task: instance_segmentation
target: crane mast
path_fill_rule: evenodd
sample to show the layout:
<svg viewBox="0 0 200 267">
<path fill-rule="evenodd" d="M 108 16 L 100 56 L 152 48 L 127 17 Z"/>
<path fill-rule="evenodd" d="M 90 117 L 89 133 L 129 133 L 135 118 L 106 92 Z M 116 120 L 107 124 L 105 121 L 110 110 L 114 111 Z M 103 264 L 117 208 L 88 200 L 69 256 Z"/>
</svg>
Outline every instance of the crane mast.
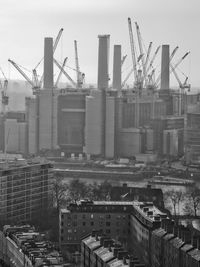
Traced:
<svg viewBox="0 0 200 267">
<path fill-rule="evenodd" d="M 136 21 L 135 23 L 137 34 L 138 41 L 140 53 L 142 64 L 143 74 L 143 78 L 141 79 L 145 80 L 146 78 L 146 73 L 145 62 L 143 49 L 142 45 L 142 41 L 140 29 L 138 24 L 137 23 Z"/>
<path fill-rule="evenodd" d="M 136 53 L 134 41 L 133 36 L 133 34 L 131 20 L 132 19 L 128 18 L 128 22 L 129 34 L 130 40 L 131 52 L 133 67 L 134 77 L 135 83 L 137 80 L 137 66 Z"/>
<path fill-rule="evenodd" d="M 75 56 L 76 73 L 77 75 L 77 87 L 78 89 L 82 88 L 83 81 L 82 78 L 82 73 L 80 71 L 79 61 L 78 54 L 77 42 L 78 41 L 74 40 Z"/>
</svg>

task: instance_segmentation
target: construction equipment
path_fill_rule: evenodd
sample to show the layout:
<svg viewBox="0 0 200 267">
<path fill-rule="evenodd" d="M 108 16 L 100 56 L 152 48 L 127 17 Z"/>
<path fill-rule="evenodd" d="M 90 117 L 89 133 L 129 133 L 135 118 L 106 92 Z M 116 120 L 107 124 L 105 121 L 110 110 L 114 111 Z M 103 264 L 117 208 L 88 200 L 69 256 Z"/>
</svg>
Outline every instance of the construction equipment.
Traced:
<svg viewBox="0 0 200 267">
<path fill-rule="evenodd" d="M 60 78 L 63 72 L 62 71 L 61 69 L 57 78 L 56 82 L 54 86 L 56 87 L 54 88 L 57 88 Z M 63 62 L 62 67 L 63 70 L 65 66 L 67 61 L 68 57 L 66 57 Z"/>
<path fill-rule="evenodd" d="M 127 55 L 124 55 L 121 61 L 121 67 L 122 67 L 124 63 L 126 58 L 127 58 Z"/>
<path fill-rule="evenodd" d="M 149 45 L 147 52 L 147 53 L 144 65 L 145 66 L 145 70 L 146 70 L 148 63 L 150 55 L 152 48 L 152 42 L 150 42 Z"/>
<path fill-rule="evenodd" d="M 78 55 L 77 42 L 78 41 L 74 40 L 75 56 L 76 73 L 77 75 L 77 87 L 76 85 L 77 89 L 78 89 L 82 88 L 84 80 L 85 74 L 80 71 L 79 60 Z"/>
<path fill-rule="evenodd" d="M 184 101 L 183 97 L 185 93 L 185 89 L 188 89 L 186 90 L 190 91 L 191 85 L 187 83 L 188 79 L 188 78 L 187 76 L 184 82 L 185 83 L 182 83 L 177 73 L 172 64 L 170 64 L 171 71 L 172 71 L 179 85 L 179 96 L 178 115 L 181 116 L 182 114 L 182 106 L 184 111 L 185 111 L 185 105 L 183 105 L 183 101 Z"/>
<path fill-rule="evenodd" d="M 40 87 L 37 83 L 38 79 L 37 81 L 37 78 L 34 78 L 35 81 L 32 81 L 19 66 L 19 65 L 12 60 L 10 59 L 8 59 L 8 60 L 18 71 L 25 79 L 32 87 L 33 93 L 34 95 L 38 93 L 40 89 Z M 34 77 L 37 77 L 37 74 L 35 70 L 33 70 Z"/>
<path fill-rule="evenodd" d="M 154 67 L 153 66 L 153 64 L 158 53 L 161 47 L 162 46 L 158 46 L 151 60 L 149 65 L 146 66 L 148 66 L 146 70 L 147 74 L 149 72 L 150 68 Z"/>
<path fill-rule="evenodd" d="M 128 18 L 128 24 L 129 32 L 130 42 L 131 50 L 132 62 L 133 66 L 134 80 L 136 83 L 137 79 L 137 67 L 136 52 L 134 41 L 133 36 L 133 34 L 131 20 L 132 19 Z"/>
<path fill-rule="evenodd" d="M 145 62 L 143 49 L 142 42 L 141 34 L 139 26 L 136 21 L 135 23 L 136 29 L 138 41 L 140 53 L 142 65 L 143 73 L 142 77 L 143 76 L 144 77 L 139 78 L 142 80 L 140 81 L 145 81 L 146 77 L 146 73 Z"/>
<path fill-rule="evenodd" d="M 77 84 L 76 83 L 64 69 L 63 67 L 62 69 L 62 67 L 55 58 L 54 61 L 54 62 L 57 66 L 67 78 L 72 84 L 74 87 L 77 87 Z"/>
<path fill-rule="evenodd" d="M 61 28 L 54 42 L 53 47 L 53 55 L 54 53 L 55 52 L 60 39 L 62 35 L 62 33 L 64 29 L 62 28 Z M 43 73 L 40 79 L 39 84 L 38 83 L 39 88 L 41 88 L 43 80 L 43 75 L 44 75 Z M 43 57 L 36 66 L 33 71 L 35 71 L 40 64 L 44 58 L 45 57 Z"/>
<path fill-rule="evenodd" d="M 1 98 L 2 106 L 2 113 L 5 114 L 5 110 L 7 105 L 8 105 L 9 98 L 7 94 L 7 91 L 8 81 L 2 69 L 0 67 L 0 70 L 4 78 L 3 84 L 0 80 L 1 97 L 2 99 Z"/>
</svg>

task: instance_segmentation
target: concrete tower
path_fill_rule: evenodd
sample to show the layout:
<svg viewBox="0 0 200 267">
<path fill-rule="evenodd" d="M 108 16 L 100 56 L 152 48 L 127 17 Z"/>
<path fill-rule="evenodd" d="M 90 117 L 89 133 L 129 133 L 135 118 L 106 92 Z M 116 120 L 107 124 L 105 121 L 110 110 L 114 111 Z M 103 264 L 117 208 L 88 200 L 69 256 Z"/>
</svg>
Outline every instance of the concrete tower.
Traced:
<svg viewBox="0 0 200 267">
<path fill-rule="evenodd" d="M 44 74 L 43 81 L 44 81 L 43 85 L 44 89 L 52 89 L 54 84 L 53 83 L 53 38 L 49 37 L 46 37 L 44 41 Z"/>
<path fill-rule="evenodd" d="M 113 67 L 113 89 L 117 89 L 118 91 L 118 95 L 122 94 L 121 93 L 121 45 L 114 45 L 114 50 Z"/>
<path fill-rule="evenodd" d="M 54 113 L 55 107 L 53 93 L 53 85 L 54 87 L 53 78 L 53 38 L 44 38 L 44 69 L 43 86 L 43 90 L 41 90 L 39 98 L 38 108 L 37 113 L 39 114 L 38 118 L 39 118 L 38 124 L 39 132 L 39 150 L 44 149 L 53 149 L 54 147 Z"/>
<path fill-rule="evenodd" d="M 100 35 L 98 36 L 99 40 L 98 65 L 98 78 L 97 85 L 98 89 L 104 89 L 108 88 L 108 84 L 109 78 L 108 71 L 109 53 L 109 47 L 110 39 L 110 35 Z"/>
<path fill-rule="evenodd" d="M 165 89 L 169 90 L 169 45 L 162 45 L 162 50 L 161 67 L 161 85 L 160 89 L 163 90 L 167 90 Z"/>
</svg>

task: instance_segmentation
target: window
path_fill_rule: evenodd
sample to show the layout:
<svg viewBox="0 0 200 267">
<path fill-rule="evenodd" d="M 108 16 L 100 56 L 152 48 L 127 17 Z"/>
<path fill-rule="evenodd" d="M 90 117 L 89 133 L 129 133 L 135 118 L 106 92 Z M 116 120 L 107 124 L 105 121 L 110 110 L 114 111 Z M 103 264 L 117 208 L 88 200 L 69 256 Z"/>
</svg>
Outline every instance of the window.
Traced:
<svg viewBox="0 0 200 267">
<path fill-rule="evenodd" d="M 83 219 L 86 219 L 86 215 L 84 213 L 82 216 Z"/>
<path fill-rule="evenodd" d="M 85 226 L 86 224 L 86 222 L 83 222 L 82 225 Z"/>
<path fill-rule="evenodd" d="M 77 226 L 77 221 L 74 221 L 73 224 L 73 226 Z"/>
<path fill-rule="evenodd" d="M 106 229 L 106 233 L 109 234 L 110 234 L 110 229 Z"/>
<path fill-rule="evenodd" d="M 72 233 L 72 229 L 68 229 L 67 231 L 68 233 Z"/>
<path fill-rule="evenodd" d="M 103 221 L 100 221 L 99 224 L 101 227 L 103 225 Z"/>
<path fill-rule="evenodd" d="M 106 226 L 110 226 L 110 222 L 106 222 Z"/>
<path fill-rule="evenodd" d="M 108 213 L 106 216 L 106 219 L 110 219 L 111 217 L 110 213 L 109 215 Z"/>
<path fill-rule="evenodd" d="M 94 224 L 93 220 L 91 223 L 91 226 L 95 225 Z"/>
</svg>

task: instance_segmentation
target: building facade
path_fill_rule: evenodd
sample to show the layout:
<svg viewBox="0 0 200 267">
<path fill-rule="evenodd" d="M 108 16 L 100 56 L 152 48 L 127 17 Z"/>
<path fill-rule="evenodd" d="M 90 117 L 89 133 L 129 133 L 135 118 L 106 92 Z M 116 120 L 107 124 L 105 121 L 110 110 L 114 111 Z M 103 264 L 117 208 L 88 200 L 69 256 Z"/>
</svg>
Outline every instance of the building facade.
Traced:
<svg viewBox="0 0 200 267">
<path fill-rule="evenodd" d="M 3 161 L 0 166 L 0 190 L 1 194 L 0 203 L 0 218 L 1 224 L 10 223 L 17 223 L 21 222 L 30 221 L 38 216 L 41 216 L 41 211 L 47 209 L 52 200 L 51 192 L 52 172 L 52 164 L 46 161 L 42 160 L 30 160 L 29 162 L 24 160 L 17 160 L 8 163 Z"/>
</svg>

